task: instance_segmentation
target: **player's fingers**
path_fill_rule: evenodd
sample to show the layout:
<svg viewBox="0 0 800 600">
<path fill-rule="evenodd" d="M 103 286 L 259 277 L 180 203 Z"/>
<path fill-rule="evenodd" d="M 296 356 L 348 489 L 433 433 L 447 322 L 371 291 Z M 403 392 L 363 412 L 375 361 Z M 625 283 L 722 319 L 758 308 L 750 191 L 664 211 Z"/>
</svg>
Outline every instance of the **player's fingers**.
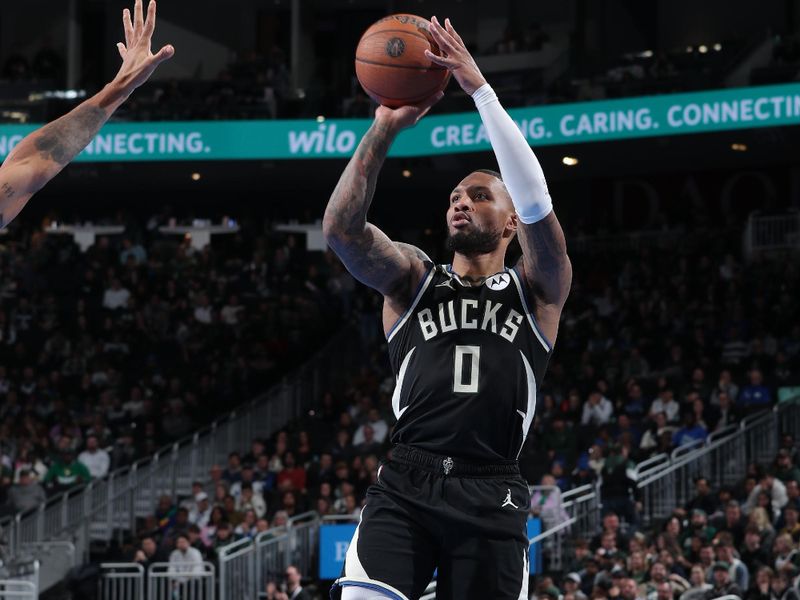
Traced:
<svg viewBox="0 0 800 600">
<path fill-rule="evenodd" d="M 426 49 L 424 52 L 425 56 L 435 64 L 448 68 L 454 66 L 458 62 L 443 56 L 437 55 Z"/>
<path fill-rule="evenodd" d="M 432 29 L 435 38 L 441 47 L 443 47 L 450 51 L 455 50 L 458 46 L 458 45 L 452 36 L 444 29 L 435 16 L 431 20 L 433 25 Z"/>
<path fill-rule="evenodd" d="M 133 40 L 133 25 L 131 19 L 131 13 L 126 7 L 123 11 L 123 24 L 125 39 L 125 44 L 127 48 L 132 44 Z"/>
<path fill-rule="evenodd" d="M 127 52 L 127 50 L 126 45 L 121 42 L 117 43 L 117 48 L 119 53 L 123 60 L 125 59 Z"/>
<path fill-rule="evenodd" d="M 445 28 L 450 35 L 461 45 L 463 46 L 464 44 L 463 40 L 453 27 L 451 22 L 449 18 L 445 18 Z"/>
<path fill-rule="evenodd" d="M 135 0 L 134 11 L 134 18 L 133 23 L 134 27 L 134 31 L 137 36 L 141 35 L 143 28 L 143 7 L 142 0 Z"/>
<path fill-rule="evenodd" d="M 434 40 L 440 48 L 444 50 L 448 49 L 448 44 L 447 40 L 443 36 L 441 27 L 437 27 L 436 17 L 432 17 L 431 22 L 430 33 Z"/>
<path fill-rule="evenodd" d="M 152 57 L 152 61 L 157 65 L 169 59 L 174 55 L 175 51 L 174 47 L 170 44 L 168 44 L 163 47 Z"/>
<path fill-rule="evenodd" d="M 155 0 L 150 0 L 148 7 L 147 16 L 144 26 L 144 35 L 147 39 L 151 38 L 155 27 L 156 17 L 156 4 Z"/>
</svg>

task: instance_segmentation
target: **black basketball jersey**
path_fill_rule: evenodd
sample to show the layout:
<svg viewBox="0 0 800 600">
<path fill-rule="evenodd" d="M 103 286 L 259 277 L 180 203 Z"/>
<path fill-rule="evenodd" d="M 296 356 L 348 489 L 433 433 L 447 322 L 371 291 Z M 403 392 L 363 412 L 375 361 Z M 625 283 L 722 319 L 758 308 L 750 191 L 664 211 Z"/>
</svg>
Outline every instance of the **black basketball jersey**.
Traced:
<svg viewBox="0 0 800 600">
<path fill-rule="evenodd" d="M 545 373 L 551 350 L 547 341 L 538 329 L 520 276 L 516 269 L 507 269 L 486 279 L 482 285 L 472 286 L 463 281 L 446 265 L 431 265 L 409 307 L 388 334 L 390 360 L 397 380 L 391 404 L 397 420 L 391 442 L 411 445 L 438 454 L 485 462 L 518 458 L 534 416 L 538 387 Z"/>
</svg>

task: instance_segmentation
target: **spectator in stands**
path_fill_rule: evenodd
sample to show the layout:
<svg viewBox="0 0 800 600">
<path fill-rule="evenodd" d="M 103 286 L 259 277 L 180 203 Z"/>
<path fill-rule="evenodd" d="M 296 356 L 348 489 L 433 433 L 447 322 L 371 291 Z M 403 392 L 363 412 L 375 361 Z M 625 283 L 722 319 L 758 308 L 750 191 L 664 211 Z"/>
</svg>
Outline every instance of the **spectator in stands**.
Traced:
<svg viewBox="0 0 800 600">
<path fill-rule="evenodd" d="M 135 553 L 134 561 L 142 565 L 146 571 L 150 564 L 161 562 L 165 562 L 168 558 L 160 548 L 153 537 L 147 536 L 142 538 L 138 548 Z"/>
<path fill-rule="evenodd" d="M 242 489 L 245 484 L 249 484 L 255 493 L 263 493 L 263 482 L 256 479 L 256 474 L 252 463 L 244 462 L 240 472 L 240 479 L 232 484 L 229 489 L 229 493 L 234 496 L 238 502 L 242 493 Z"/>
<path fill-rule="evenodd" d="M 779 535 L 786 534 L 790 535 L 795 542 L 800 541 L 800 522 L 798 522 L 800 516 L 800 512 L 796 506 L 788 503 L 784 508 L 782 517 L 779 521 L 780 530 L 778 532 Z"/>
<path fill-rule="evenodd" d="M 292 600 L 311 600 L 311 596 L 302 588 L 301 584 L 302 576 L 298 568 L 294 564 L 287 567 L 285 574 L 286 580 L 288 597 Z"/>
<path fill-rule="evenodd" d="M 199 574 L 203 573 L 203 558 L 201 552 L 192 546 L 188 535 L 184 532 L 177 534 L 175 549 L 170 553 L 169 560 L 169 569 L 171 574 L 179 574 L 183 575 L 192 574 Z M 175 580 L 179 583 L 188 583 L 189 577 L 175 577 Z"/>
<path fill-rule="evenodd" d="M 714 563 L 712 570 L 712 588 L 706 592 L 705 599 L 710 600 L 729 595 L 744 598 L 744 593 L 741 587 L 731 580 L 730 575 L 731 564 L 723 561 L 719 561 Z"/>
<path fill-rule="evenodd" d="M 256 533 L 256 526 L 257 518 L 255 512 L 251 509 L 244 511 L 244 519 L 239 525 L 235 527 L 234 532 L 235 536 L 239 538 L 254 538 Z"/>
<path fill-rule="evenodd" d="M 223 499 L 223 506 L 227 520 L 230 524 L 234 528 L 242 522 L 245 514 L 236 508 L 236 500 L 232 495 L 228 494 Z"/>
<path fill-rule="evenodd" d="M 792 575 L 785 571 L 780 571 L 774 574 L 771 587 L 774 597 L 779 600 L 800 600 L 800 596 L 794 588 L 792 584 Z"/>
<path fill-rule="evenodd" d="M 717 385 L 711 392 L 710 400 L 712 405 L 721 406 L 721 395 L 725 395 L 732 404 L 735 404 L 739 393 L 739 388 L 733 380 L 732 375 L 730 370 L 724 368 L 720 373 Z"/>
<path fill-rule="evenodd" d="M 282 490 L 289 490 L 304 491 L 306 488 L 306 471 L 304 467 L 296 464 L 295 457 L 293 452 L 286 452 L 283 459 L 284 468 L 278 475 L 277 482 L 278 488 Z"/>
<path fill-rule="evenodd" d="M 651 412 L 651 424 L 642 436 L 639 449 L 647 453 L 654 451 L 659 445 L 661 439 L 667 435 L 671 441 L 675 428 L 668 424 L 666 412 L 662 411 L 653 414 Z"/>
<path fill-rule="evenodd" d="M 638 516 L 635 504 L 635 495 L 638 491 L 632 473 L 632 463 L 628 460 L 626 448 L 618 445 L 613 445 L 608 448 L 610 453 L 605 461 L 602 473 L 601 496 L 603 506 L 614 511 L 628 523 L 635 527 L 638 523 Z"/>
<path fill-rule="evenodd" d="M 111 282 L 111 286 L 105 290 L 102 303 L 103 307 L 110 310 L 117 310 L 126 307 L 131 296 L 130 291 L 123 287 L 119 279 L 113 278 Z"/>
<path fill-rule="evenodd" d="M 712 585 L 706 581 L 706 574 L 704 569 L 700 564 L 692 566 L 689 579 L 690 587 L 680 595 L 679 600 L 700 600 L 704 598 L 707 591 L 711 589 Z"/>
<path fill-rule="evenodd" d="M 228 456 L 227 468 L 222 472 L 221 476 L 229 485 L 241 479 L 241 472 L 242 468 L 241 463 L 241 458 L 238 452 L 231 452 Z"/>
<path fill-rule="evenodd" d="M 581 419 L 581 425 L 588 426 L 598 427 L 606 425 L 610 422 L 614 412 L 613 404 L 598 391 L 593 391 L 589 396 L 587 403 L 584 405 L 583 412 Z"/>
<path fill-rule="evenodd" d="M 748 375 L 749 379 L 749 384 L 742 389 L 737 400 L 737 404 L 747 411 L 751 411 L 763 408 L 769 405 L 772 401 L 772 394 L 769 388 L 763 384 L 763 372 L 759 369 L 751 369 Z"/>
<path fill-rule="evenodd" d="M 570 572 L 565 577 L 562 583 L 562 586 L 564 590 L 564 596 L 570 595 L 575 600 L 587 600 L 587 597 L 580 589 L 581 578 L 579 574 L 575 572 Z"/>
<path fill-rule="evenodd" d="M 354 451 L 360 455 L 376 454 L 381 452 L 381 444 L 374 438 L 374 431 L 371 425 L 369 423 L 364 425 L 363 431 L 364 439 L 360 444 L 354 445 Z"/>
<path fill-rule="evenodd" d="M 712 568 L 712 577 L 715 579 L 709 583 L 715 584 L 715 590 L 722 582 L 716 573 L 720 565 L 726 565 L 729 577 L 725 580 L 732 583 L 740 590 L 747 590 L 749 587 L 749 573 L 747 568 L 741 560 L 736 557 L 736 552 L 732 538 L 728 533 L 723 533 L 718 536 L 715 549 L 717 561 Z"/>
<path fill-rule="evenodd" d="M 697 422 L 695 413 L 691 412 L 684 413 L 683 426 L 673 434 L 673 445 L 677 447 L 695 442 L 704 440 L 708 436 L 708 431 L 704 425 Z"/>
<path fill-rule="evenodd" d="M 246 512 L 252 510 L 257 518 L 263 517 L 267 511 L 266 503 L 262 495 L 254 492 L 253 485 L 249 483 L 243 483 L 241 489 L 241 494 L 237 501 L 236 507 L 239 512 Z"/>
<path fill-rule="evenodd" d="M 713 493 L 708 478 L 701 476 L 695 478 L 695 488 L 696 494 L 687 504 L 685 508 L 688 513 L 695 509 L 700 509 L 704 511 L 706 515 L 712 515 L 717 511 L 718 503 L 718 499 Z"/>
<path fill-rule="evenodd" d="M 773 576 L 773 571 L 768 567 L 761 567 L 756 571 L 753 585 L 747 592 L 744 600 L 774 600 L 771 587 L 771 583 Z"/>
<path fill-rule="evenodd" d="M 650 413 L 651 417 L 661 412 L 665 413 L 666 417 L 668 423 L 677 423 L 679 418 L 680 410 L 680 405 L 674 398 L 673 390 L 669 388 L 660 389 L 658 396 L 653 402 L 650 407 Z"/>
<path fill-rule="evenodd" d="M 88 470 L 92 478 L 102 478 L 108 473 L 110 466 L 110 457 L 107 451 L 99 447 L 99 444 L 97 435 L 91 434 L 86 437 L 86 448 L 78 457 L 78 461 L 84 465 Z"/>
<path fill-rule="evenodd" d="M 26 469 L 21 471 L 19 475 L 19 481 L 9 488 L 7 500 L 9 505 L 14 512 L 24 512 L 36 508 L 46 500 L 46 495 L 43 487 L 33 478 L 32 472 Z"/>
<path fill-rule="evenodd" d="M 353 435 L 352 444 L 357 446 L 365 441 L 365 431 L 366 427 L 372 428 L 373 439 L 378 445 L 383 444 L 387 437 L 389 429 L 388 425 L 384 419 L 380 416 L 380 411 L 373 407 L 368 410 L 366 422 L 360 426 Z"/>
<path fill-rule="evenodd" d="M 800 483 L 792 479 L 786 481 L 785 485 L 787 497 L 787 505 L 790 504 L 796 507 L 800 510 Z"/>
<path fill-rule="evenodd" d="M 194 524 L 190 524 L 186 530 L 187 536 L 192 547 L 199 551 L 204 561 L 212 561 L 216 558 L 212 549 L 207 546 L 202 540 L 200 528 Z"/>
<path fill-rule="evenodd" d="M 736 425 L 739 421 L 739 414 L 730 397 L 726 392 L 720 392 L 718 399 L 719 403 L 716 409 L 716 424 L 714 427 L 715 430 L 720 430 L 731 425 Z"/>
<path fill-rule="evenodd" d="M 771 565 L 769 549 L 762 544 L 762 538 L 760 532 L 756 526 L 749 525 L 745 531 L 744 545 L 739 548 L 739 557 L 750 573 L 755 573 L 758 569 Z"/>
<path fill-rule="evenodd" d="M 724 516 L 718 518 L 713 524 L 717 531 L 729 533 L 737 546 L 741 544 L 744 538 L 745 529 L 747 525 L 747 519 L 742 513 L 739 503 L 735 500 L 729 500 L 725 507 L 725 511 Z"/>
<path fill-rule="evenodd" d="M 174 526 L 177 512 L 177 507 L 173 502 L 172 498 L 168 495 L 162 495 L 160 498 L 154 514 L 157 526 L 160 532 L 164 534 Z"/>
<path fill-rule="evenodd" d="M 219 549 L 232 543 L 238 540 L 238 536 L 234 532 L 231 523 L 222 520 L 216 528 L 211 546 L 214 551 L 218 553 Z"/>
<path fill-rule="evenodd" d="M 791 453 L 786 448 L 780 448 L 775 462 L 774 473 L 775 477 L 776 477 L 785 484 L 790 480 L 794 480 L 796 482 L 800 482 L 800 468 L 794 465 Z"/>
<path fill-rule="evenodd" d="M 773 514 L 780 514 L 781 510 L 788 502 L 786 487 L 782 481 L 778 479 L 770 472 L 762 469 L 760 475 L 758 484 L 752 490 L 748 496 L 745 506 L 745 513 L 749 513 L 757 506 L 758 496 L 763 492 L 769 497 Z"/>
<path fill-rule="evenodd" d="M 785 571 L 793 575 L 797 573 L 800 568 L 800 554 L 797 549 L 794 541 L 791 536 L 787 534 L 783 534 L 776 538 L 774 544 L 774 567 L 777 572 Z"/>
<path fill-rule="evenodd" d="M 91 476 L 87 468 L 75 458 L 73 451 L 69 449 L 64 449 L 60 453 L 44 477 L 44 485 L 54 492 L 59 492 L 70 488 L 77 484 L 87 483 L 91 480 Z"/>
<path fill-rule="evenodd" d="M 543 531 L 550 528 L 569 519 L 562 505 L 561 491 L 556 485 L 556 481 L 552 475 L 544 475 L 541 480 L 539 489 L 534 490 L 531 496 L 530 508 L 531 514 L 542 519 L 543 527 Z"/>
<path fill-rule="evenodd" d="M 194 496 L 195 506 L 189 513 L 189 522 L 196 525 L 201 529 L 207 525 L 211 516 L 211 507 L 207 493 L 203 491 L 200 491 Z"/>
</svg>

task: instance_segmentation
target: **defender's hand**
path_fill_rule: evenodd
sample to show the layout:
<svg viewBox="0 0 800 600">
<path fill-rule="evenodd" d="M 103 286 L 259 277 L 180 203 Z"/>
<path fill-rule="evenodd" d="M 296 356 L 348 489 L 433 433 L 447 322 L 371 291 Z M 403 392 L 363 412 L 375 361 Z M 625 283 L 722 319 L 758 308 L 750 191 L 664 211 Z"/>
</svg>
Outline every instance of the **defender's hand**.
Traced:
<svg viewBox="0 0 800 600">
<path fill-rule="evenodd" d="M 381 105 L 376 110 L 375 117 L 376 121 L 382 121 L 397 131 L 413 126 L 429 111 L 432 106 L 440 100 L 444 96 L 444 92 L 437 92 L 425 100 L 415 105 L 410 105 L 404 106 L 394 109 Z"/>
<path fill-rule="evenodd" d="M 173 46 L 168 44 L 162 48 L 154 55 L 151 51 L 151 39 L 154 31 L 156 19 L 156 0 L 150 0 L 148 8 L 146 20 L 144 19 L 142 0 L 135 0 L 133 22 L 129 9 L 123 9 L 123 23 L 125 35 L 125 43 L 118 43 L 117 47 L 123 60 L 122 65 L 114 81 L 128 94 L 147 81 L 159 64 L 172 57 L 175 51 Z"/>
<path fill-rule="evenodd" d="M 450 70 L 454 77 L 465 92 L 470 95 L 487 82 L 481 73 L 474 59 L 466 47 L 463 41 L 450 22 L 449 18 L 445 18 L 445 27 L 441 25 L 434 15 L 431 19 L 430 32 L 443 55 L 439 56 L 425 49 L 425 56 L 434 63 Z"/>
</svg>

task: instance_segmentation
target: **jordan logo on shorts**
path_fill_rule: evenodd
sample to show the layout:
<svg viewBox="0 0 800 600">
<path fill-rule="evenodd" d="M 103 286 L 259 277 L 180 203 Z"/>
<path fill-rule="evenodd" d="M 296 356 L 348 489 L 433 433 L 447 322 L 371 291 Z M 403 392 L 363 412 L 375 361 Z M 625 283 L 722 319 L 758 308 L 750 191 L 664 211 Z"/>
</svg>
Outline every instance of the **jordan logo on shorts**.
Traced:
<svg viewBox="0 0 800 600">
<path fill-rule="evenodd" d="M 511 498 L 511 495 L 510 488 L 507 488 L 507 494 L 503 503 L 500 508 L 510 506 L 516 509 L 520 508 L 515 504 L 513 502 Z"/>
</svg>

